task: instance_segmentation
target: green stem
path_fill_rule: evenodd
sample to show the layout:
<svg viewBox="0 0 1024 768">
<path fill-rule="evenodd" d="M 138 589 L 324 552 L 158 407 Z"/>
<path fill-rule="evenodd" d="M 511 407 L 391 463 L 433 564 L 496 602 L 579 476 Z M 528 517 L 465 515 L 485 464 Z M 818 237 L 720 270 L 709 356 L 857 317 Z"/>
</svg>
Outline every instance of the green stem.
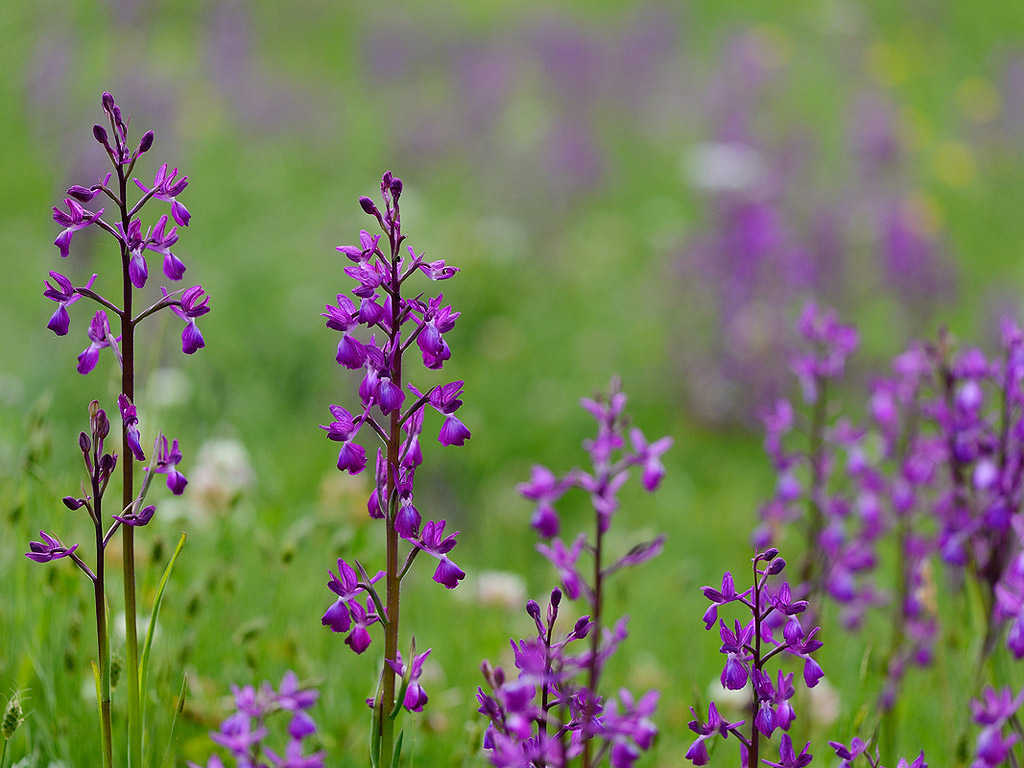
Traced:
<svg viewBox="0 0 1024 768">
<path fill-rule="evenodd" d="M 110 653 L 107 623 L 104 582 L 105 570 L 105 561 L 103 545 L 103 531 L 101 523 L 95 526 L 97 553 L 97 560 L 94 584 L 94 596 L 97 630 L 98 653 L 100 672 L 100 720 L 103 768 L 112 768 L 111 696 Z M 94 495 L 96 507 L 97 519 L 100 519 L 101 502 L 98 495 Z"/>
</svg>

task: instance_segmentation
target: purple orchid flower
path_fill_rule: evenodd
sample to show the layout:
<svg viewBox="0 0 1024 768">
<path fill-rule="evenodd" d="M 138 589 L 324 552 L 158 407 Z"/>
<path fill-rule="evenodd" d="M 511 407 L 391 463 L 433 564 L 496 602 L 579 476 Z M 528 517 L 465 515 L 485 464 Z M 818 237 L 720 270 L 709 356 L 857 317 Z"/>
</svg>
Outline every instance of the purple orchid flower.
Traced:
<svg viewBox="0 0 1024 768">
<path fill-rule="evenodd" d="M 147 195 L 172 204 L 171 213 L 176 223 L 181 226 L 188 226 L 190 219 L 190 214 L 185 206 L 176 199 L 188 185 L 188 176 L 177 178 L 178 168 L 174 169 L 168 174 L 166 162 L 158 170 L 155 176 L 152 189 L 145 187 L 137 178 L 133 179 L 134 183 Z"/>
<path fill-rule="evenodd" d="M 90 323 L 88 334 L 90 344 L 78 357 L 78 364 L 77 369 L 79 373 L 85 375 L 92 371 L 97 364 L 100 350 L 110 346 L 111 331 L 106 313 L 102 310 L 98 310 Z"/>
<path fill-rule="evenodd" d="M 58 307 L 48 322 L 47 327 L 57 335 L 62 336 L 68 334 L 70 323 L 70 318 L 67 307 L 79 300 L 81 296 L 67 277 L 55 271 L 50 271 L 50 276 L 54 282 L 45 281 L 46 290 L 44 292 L 44 296 L 58 302 Z M 91 289 L 97 275 L 94 273 L 84 288 Z"/>
<path fill-rule="evenodd" d="M 30 541 L 30 551 L 24 554 L 27 558 L 39 563 L 44 563 L 70 556 L 78 546 L 77 544 L 66 548 L 57 537 L 52 536 L 40 530 L 41 542 Z"/>
<path fill-rule="evenodd" d="M 75 200 L 67 197 L 64 201 L 69 210 L 69 214 L 53 206 L 53 219 L 64 228 L 53 243 L 59 248 L 61 257 L 68 257 L 71 240 L 74 232 L 81 230 L 93 223 L 104 212 L 104 208 L 94 213 L 85 209 Z"/>
<path fill-rule="evenodd" d="M 205 346 L 203 337 L 196 324 L 196 319 L 209 312 L 208 301 L 210 296 L 204 296 L 204 289 L 198 285 L 186 290 L 182 295 L 180 301 L 180 306 L 176 305 L 170 306 L 173 312 L 187 323 L 182 333 L 182 351 L 186 354 L 192 354 Z"/>
</svg>

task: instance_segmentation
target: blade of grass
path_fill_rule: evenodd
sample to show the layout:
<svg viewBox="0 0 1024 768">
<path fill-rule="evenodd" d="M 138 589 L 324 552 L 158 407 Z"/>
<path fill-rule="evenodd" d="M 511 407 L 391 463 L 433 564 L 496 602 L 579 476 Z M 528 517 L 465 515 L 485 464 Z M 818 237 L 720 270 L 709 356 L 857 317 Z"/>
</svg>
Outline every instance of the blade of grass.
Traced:
<svg viewBox="0 0 1024 768">
<path fill-rule="evenodd" d="M 187 689 L 187 673 L 184 673 L 180 692 L 177 701 L 164 755 L 161 764 L 161 768 L 166 768 L 170 765 L 170 761 L 176 733 L 176 728 L 179 716 L 183 711 L 185 697 Z"/>
<path fill-rule="evenodd" d="M 149 666 L 150 652 L 165 589 L 174 565 L 184 545 L 187 535 L 183 532 L 163 574 L 159 584 L 142 651 L 139 664 L 140 696 L 141 716 L 144 721 L 146 700 L 144 693 L 147 686 Z"/>
</svg>

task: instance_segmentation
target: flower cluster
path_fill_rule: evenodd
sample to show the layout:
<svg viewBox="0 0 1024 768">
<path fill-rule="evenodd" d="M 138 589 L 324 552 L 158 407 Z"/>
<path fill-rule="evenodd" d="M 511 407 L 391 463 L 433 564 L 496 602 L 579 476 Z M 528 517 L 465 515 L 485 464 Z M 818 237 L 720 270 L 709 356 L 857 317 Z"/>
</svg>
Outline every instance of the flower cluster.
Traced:
<svg viewBox="0 0 1024 768">
<path fill-rule="evenodd" d="M 606 741 L 601 755 L 607 754 L 611 765 L 621 768 L 632 765 L 642 751 L 649 749 L 658 731 L 650 719 L 658 700 L 658 691 L 651 690 L 637 701 L 627 689 L 620 689 L 618 700 L 611 700 L 606 708 L 586 687 L 575 685 L 574 678 L 586 673 L 591 653 L 584 648 L 572 653 L 574 642 L 585 639 L 594 627 L 589 616 L 580 617 L 567 634 L 557 638 L 554 630 L 563 593 L 555 587 L 542 622 L 540 606 L 531 599 L 525 608 L 537 627 L 537 637 L 511 643 L 518 674 L 515 679 L 507 678 L 503 669 L 484 662 L 481 669 L 492 694 L 478 690 L 479 711 L 490 720 L 483 745 L 489 751 L 492 764 L 498 766 L 541 765 L 564 766 L 581 753 L 584 741 L 596 735 Z M 626 636 L 623 622 L 615 631 L 616 644 Z M 586 721 L 588 710 L 595 712 L 592 722 Z"/>
<path fill-rule="evenodd" d="M 756 765 L 759 759 L 761 735 L 769 739 L 777 729 L 787 732 L 797 717 L 790 702 L 796 692 L 793 673 L 786 674 L 780 667 L 774 679 L 766 668 L 767 662 L 783 652 L 803 662 L 803 682 L 809 688 L 814 688 L 825 674 L 812 655 L 823 646 L 816 637 L 819 627 L 806 630 L 799 617 L 808 607 L 808 601 L 794 599 L 789 584 L 769 585 L 769 579 L 781 573 L 787 564 L 773 547 L 752 557 L 752 585 L 741 592 L 737 592 L 731 572 L 724 573 L 720 589 L 707 586 L 701 589 L 711 604 L 704 615 L 705 628 L 709 630 L 717 623 L 722 644 L 719 650 L 726 658 L 721 674 L 721 683 L 728 690 L 743 690 L 750 684 L 751 698 L 750 721 L 746 735 L 741 730 L 746 721 L 728 722 L 720 714 L 714 702 L 710 702 L 707 720 L 702 720 L 694 710 L 694 720 L 688 725 L 697 736 L 685 756 L 696 765 L 707 765 L 709 760 L 707 741 L 713 737 L 734 735 L 740 741 L 744 765 Z M 797 754 L 788 733 L 784 732 L 780 744 L 780 762 L 764 761 L 767 765 L 783 768 L 800 768 L 812 762 L 807 745 Z M 735 603 L 745 606 L 751 618 L 743 624 L 737 619 L 730 628 L 718 613 L 721 608 Z"/>
<path fill-rule="evenodd" d="M 827 595 L 844 606 L 844 622 L 849 626 L 857 625 L 865 608 L 878 600 L 872 585 L 860 577 L 875 566 L 875 544 L 882 531 L 873 507 L 853 508 L 847 475 L 860 473 L 865 466 L 860 441 L 863 433 L 844 419 L 830 420 L 831 393 L 843 376 L 847 359 L 857 349 L 858 337 L 854 327 L 842 324 L 833 310 L 820 310 L 815 304 L 805 305 L 797 327 L 807 349 L 794 358 L 792 366 L 809 412 L 805 418 L 789 400 L 781 399 L 760 415 L 765 428 L 764 447 L 778 475 L 774 497 L 761 508 L 762 525 L 755 534 L 755 545 L 765 547 L 773 543 L 780 530 L 797 524 L 803 531 L 807 547 L 798 571 L 801 582 L 793 587 L 798 593 L 816 600 Z M 802 432 L 799 439 L 790 436 Z"/>
<path fill-rule="evenodd" d="M 841 761 L 838 768 L 850 768 L 862 756 L 866 764 L 871 768 L 885 768 L 882 764 L 876 748 L 873 756 L 869 751 L 869 744 L 854 736 L 849 746 L 840 742 L 830 741 L 829 744 Z M 909 761 L 904 758 L 899 759 L 896 768 L 927 768 L 928 764 L 924 760 L 923 750 L 913 761 Z"/>
<path fill-rule="evenodd" d="M 117 402 L 122 422 L 121 501 L 111 513 L 103 511 L 103 497 L 119 457 L 103 449 L 111 424 L 95 399 L 90 406 L 90 431 L 78 437 L 89 481 L 79 496 L 68 496 L 63 501 L 70 510 L 86 509 L 94 526 L 96 552 L 94 570 L 76 554 L 77 545 L 65 547 L 58 538 L 41 531 L 42 541 L 31 543 L 27 557 L 39 563 L 69 557 L 93 583 L 98 645 L 97 684 L 101 724 L 102 766 L 112 767 L 111 704 L 111 662 L 107 632 L 104 552 L 114 533 L 121 528 L 126 616 L 125 636 L 129 676 L 128 695 L 128 762 L 143 764 L 141 680 L 147 659 L 140 659 L 136 623 L 134 531 L 152 521 L 156 505 L 142 506 L 154 475 L 163 474 L 172 493 L 181 495 L 188 481 L 177 467 L 182 458 L 177 442 L 158 434 L 140 489 L 136 489 L 135 463 L 146 461 L 134 395 L 136 375 L 136 331 L 142 320 L 168 308 L 186 323 L 181 335 L 183 352 L 190 355 L 205 345 L 195 320 L 210 310 L 202 285 L 170 292 L 162 286 L 159 299 L 140 310 L 134 305 L 149 276 L 147 251 L 163 257 L 163 273 L 169 281 L 182 281 L 186 266 L 171 249 L 178 243 L 178 226 L 188 226 L 191 215 L 179 198 L 189 184 L 186 177 L 162 165 L 150 188 L 132 176 L 137 163 L 154 145 L 154 132 L 150 130 L 133 146 L 128 139 L 129 116 L 123 113 L 109 92 L 100 98 L 107 125 L 94 125 L 93 137 L 102 146 L 113 169 L 92 186 L 70 186 L 63 208 L 53 207 L 53 219 L 62 228 L 54 242 L 62 258 L 69 258 L 74 234 L 89 227 L 99 228 L 115 241 L 120 257 L 119 303 L 107 299 L 94 288 L 98 274 L 79 287 L 63 273 L 50 270 L 43 295 L 58 304 L 47 325 L 58 337 L 68 335 L 71 322 L 69 308 L 83 298 L 99 304 L 87 327 L 88 346 L 78 355 L 77 371 L 84 375 L 96 369 L 104 350 L 110 349 L 121 372 Z M 165 213 L 147 227 L 143 222 L 144 208 L 153 198 L 170 204 L 174 227 Z M 142 193 L 133 200 L 129 198 L 130 179 Z M 92 205 L 97 198 L 105 201 L 105 209 Z"/>
<path fill-rule="evenodd" d="M 539 605 L 531 600 L 526 607 L 537 628 L 537 638 L 512 644 L 520 674 L 515 680 L 507 679 L 502 669 L 483 663 L 484 676 L 494 695 L 479 691 L 480 712 L 491 720 L 484 740 L 493 766 L 536 765 L 564 766 L 579 755 L 584 766 L 597 765 L 607 755 L 614 768 L 628 768 L 652 743 L 657 731 L 650 719 L 659 695 L 654 689 L 637 700 L 624 688 L 615 700 L 599 693 L 600 676 L 606 663 L 627 636 L 625 616 L 610 630 L 602 625 L 604 579 L 619 569 L 645 562 L 661 552 L 664 536 L 640 544 L 608 563 L 605 537 L 619 504 L 617 495 L 633 467 L 641 467 L 643 485 L 649 492 L 657 489 L 665 472 L 660 457 L 672 444 L 668 436 L 650 444 L 638 428 L 629 429 L 624 413 L 626 397 L 615 380 L 606 396 L 582 399 L 581 404 L 599 423 L 596 439 L 583 442 L 594 466 L 590 472 L 576 468 L 560 479 L 545 467 L 533 466 L 531 480 L 519 487 L 520 493 L 537 504 L 531 524 L 543 538 L 554 538 L 562 525 L 553 504 L 572 486 L 588 493 L 596 516 L 593 541 L 581 532 L 569 547 L 559 538 L 537 547 L 556 569 L 566 596 L 573 599 L 583 598 L 591 612 L 577 620 L 571 632 L 556 640 L 554 626 L 563 592 L 555 588 L 543 623 Z M 593 557 L 593 580 L 587 581 L 579 562 L 585 550 Z M 570 654 L 570 645 L 589 636 L 588 648 Z M 593 740 L 601 741 L 595 751 Z"/>
<path fill-rule="evenodd" d="M 363 371 L 358 390 L 359 406 L 351 411 L 339 405 L 330 405 L 333 422 L 322 426 L 329 439 L 340 444 L 337 469 L 354 475 L 363 471 L 367 463 L 366 449 L 355 441 L 365 426 L 382 441 L 375 458 L 374 487 L 366 506 L 371 518 L 384 520 L 387 552 L 387 568 L 370 579 L 357 560 L 354 567 L 341 558 L 327 585 L 338 598 L 321 619 L 334 632 L 348 632 L 346 642 L 356 654 L 365 651 L 371 640 L 368 628 L 380 622 L 386 639 L 379 690 L 369 702 L 375 709 L 371 749 L 386 765 L 391 763 L 393 747 L 390 713 L 396 696 L 396 677 L 407 686 L 403 702 L 408 710 L 420 710 L 427 696 L 413 679 L 418 677 L 425 655 L 410 654 L 410 666 L 403 665 L 398 651 L 400 584 L 418 555 L 425 552 L 438 561 L 432 580 L 453 590 L 466 574 L 450 557 L 459 531 L 445 533 L 446 520 L 425 520 L 414 502 L 414 476 L 423 459 L 420 440 L 428 405 L 444 418 L 437 438 L 443 446 L 462 446 L 471 434 L 456 414 L 462 403 L 462 380 L 421 389 L 406 380 L 409 370 L 407 353 L 415 342 L 425 369 L 440 370 L 452 355 L 446 337 L 461 314 L 444 303 L 443 294 L 424 299 L 423 293 L 411 298 L 402 294 L 407 281 L 420 273 L 431 281 L 448 280 L 459 271 L 442 260 L 428 261 L 405 243 L 400 210 L 403 182 L 388 171 L 381 180 L 383 211 L 368 197 L 359 198 L 361 209 L 375 220 L 384 234 L 360 233 L 359 244 L 336 248 L 351 263 L 343 270 L 356 284 L 349 294 L 341 293 L 323 314 L 328 328 L 340 332 L 335 361 L 346 369 Z M 404 564 L 400 562 L 399 542 L 408 543 Z M 383 600 L 373 585 L 382 578 Z"/>
<path fill-rule="evenodd" d="M 63 228 L 54 242 L 63 258 L 68 258 L 74 233 L 94 225 L 110 235 L 119 246 L 125 279 L 138 290 L 145 286 L 149 275 L 146 253 L 151 251 L 163 257 L 163 271 L 168 280 L 181 281 L 187 267 L 170 249 L 178 242 L 177 225 L 167 229 L 169 221 L 166 213 L 143 232 L 142 209 L 153 198 L 171 204 L 171 215 L 178 226 L 188 226 L 191 216 L 178 197 L 188 185 L 187 176 L 177 177 L 177 169 L 168 172 L 166 163 L 159 168 L 151 189 L 131 175 L 137 162 L 154 144 L 154 131 L 147 131 L 133 148 L 128 142 L 129 116 L 123 114 L 110 93 L 104 93 L 101 102 L 109 127 L 94 125 L 93 136 L 104 148 L 114 170 L 90 186 L 74 185 L 68 189 L 64 204 L 67 210 L 53 207 L 53 219 Z M 88 297 L 103 306 L 92 318 L 88 331 L 89 345 L 79 357 L 78 371 L 86 375 L 96 366 L 100 350 L 111 347 L 121 362 L 117 343 L 123 340 L 112 335 L 107 309 L 132 327 L 146 316 L 169 306 L 187 323 L 182 335 L 182 350 L 189 355 L 204 346 L 201 334 L 195 324 L 195 318 L 209 310 L 198 298 L 204 293 L 200 285 L 190 288 L 180 300 L 163 290 L 163 298 L 133 318 L 130 299 L 125 306 L 119 307 L 93 290 L 96 274 L 80 289 L 61 272 L 51 271 L 44 295 L 58 304 L 47 326 L 61 337 L 68 333 L 70 325 L 69 307 L 82 297 Z M 115 205 L 113 224 L 104 219 L 105 207 L 94 211 L 84 208 L 99 196 L 107 198 Z M 127 181 L 130 177 L 143 194 L 133 202 L 128 199 Z"/>
<path fill-rule="evenodd" d="M 1009 686 L 999 690 L 989 687 L 984 690 L 981 699 L 970 701 L 973 722 L 983 726 L 976 743 L 975 758 L 971 768 L 994 768 L 1005 763 L 1010 756 L 1012 748 L 1019 740 L 1019 724 L 1016 716 L 1024 699 L 1024 690 L 1014 696 Z"/>
<path fill-rule="evenodd" d="M 316 733 L 318 727 L 307 711 L 315 704 L 319 694 L 317 690 L 300 687 L 296 674 L 290 671 L 284 677 L 277 692 L 266 680 L 257 688 L 232 686 L 236 711 L 223 722 L 219 730 L 210 733 L 210 738 L 232 756 L 238 768 L 323 768 L 326 755 L 324 751 L 307 752 L 308 743 Z M 291 714 L 287 728 L 287 743 L 280 755 L 264 743 L 270 733 L 266 721 L 279 711 Z M 224 768 L 224 763 L 216 753 L 209 757 L 205 767 L 189 761 L 190 768 Z"/>
</svg>

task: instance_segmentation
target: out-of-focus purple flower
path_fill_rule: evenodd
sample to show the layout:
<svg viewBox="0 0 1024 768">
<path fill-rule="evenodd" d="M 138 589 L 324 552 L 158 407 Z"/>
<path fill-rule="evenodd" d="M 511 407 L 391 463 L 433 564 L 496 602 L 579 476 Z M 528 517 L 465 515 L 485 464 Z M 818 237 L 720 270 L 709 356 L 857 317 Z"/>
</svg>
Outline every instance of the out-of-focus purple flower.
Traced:
<svg viewBox="0 0 1024 768">
<path fill-rule="evenodd" d="M 27 558 L 39 563 L 44 563 L 70 556 L 79 545 L 76 544 L 66 548 L 59 539 L 40 530 L 41 542 L 30 541 L 30 551 L 24 554 Z"/>
<path fill-rule="evenodd" d="M 836 754 L 842 761 L 839 768 L 849 768 L 854 760 L 867 751 L 868 745 L 858 737 L 854 737 L 849 747 L 844 744 L 839 742 L 829 741 L 829 745 L 835 750 Z"/>
<path fill-rule="evenodd" d="M 571 599 L 578 599 L 584 586 L 583 582 L 577 570 L 576 565 L 586 542 L 586 535 L 582 533 L 576 537 L 571 548 L 567 548 L 561 539 L 555 539 L 550 547 L 541 543 L 536 545 L 537 550 L 546 557 L 559 574 L 567 596 Z"/>
<path fill-rule="evenodd" d="M 178 168 L 174 169 L 168 174 L 166 162 L 158 170 L 154 180 L 152 188 L 147 188 L 136 177 L 132 181 L 147 195 L 172 204 L 172 216 L 177 224 L 183 226 L 188 226 L 190 219 L 190 214 L 186 207 L 175 198 L 188 186 L 187 175 L 177 179 Z"/>
<path fill-rule="evenodd" d="M 92 371 L 97 364 L 100 350 L 110 346 L 110 339 L 111 333 L 108 319 L 106 313 L 102 310 L 98 310 L 90 323 L 88 334 L 90 344 L 78 357 L 78 364 L 77 369 L 79 373 L 85 375 Z"/>
<path fill-rule="evenodd" d="M 182 351 L 186 354 L 192 354 L 205 346 L 203 337 L 196 323 L 196 319 L 204 315 L 210 311 L 208 304 L 209 296 L 205 296 L 203 286 L 196 285 L 186 290 L 181 296 L 180 305 L 172 305 L 171 309 L 178 317 L 185 321 L 186 325 L 182 333 Z"/>
<path fill-rule="evenodd" d="M 104 211 L 104 208 L 94 213 L 85 209 L 75 200 L 67 197 L 64 201 L 69 210 L 68 214 L 53 206 L 53 219 L 64 228 L 53 243 L 59 248 L 61 257 L 66 258 L 69 254 L 70 243 L 74 232 L 81 230 L 93 223 Z"/>
<path fill-rule="evenodd" d="M 635 453 L 633 461 L 643 466 L 642 483 L 647 491 L 652 492 L 657 489 L 665 473 L 665 468 L 660 458 L 673 444 L 673 438 L 669 436 L 664 437 L 652 443 L 648 443 L 641 430 L 634 427 L 630 432 L 630 441 Z"/>
</svg>

